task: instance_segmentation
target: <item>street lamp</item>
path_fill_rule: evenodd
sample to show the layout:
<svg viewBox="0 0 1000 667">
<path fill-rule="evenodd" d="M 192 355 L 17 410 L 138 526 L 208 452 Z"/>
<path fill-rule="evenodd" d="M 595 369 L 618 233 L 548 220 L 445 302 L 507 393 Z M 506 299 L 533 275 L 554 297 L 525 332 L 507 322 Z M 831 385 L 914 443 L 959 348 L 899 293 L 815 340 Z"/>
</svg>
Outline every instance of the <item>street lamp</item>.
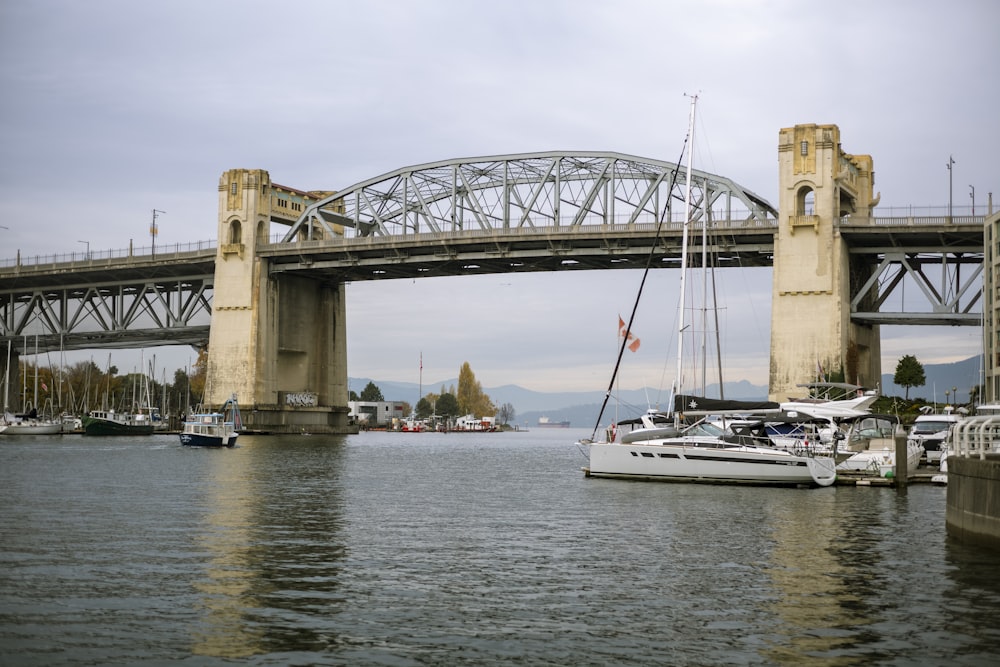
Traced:
<svg viewBox="0 0 1000 667">
<path fill-rule="evenodd" d="M 972 202 L 972 216 L 975 216 L 975 190 L 974 186 L 970 184 L 970 194 Z"/>
<path fill-rule="evenodd" d="M 947 222 L 950 224 L 952 221 L 952 212 L 953 190 L 952 183 L 953 185 L 953 170 L 952 168 L 955 163 L 952 156 L 949 156 L 949 161 L 946 165 L 949 171 L 949 195 L 948 218 Z"/>
<path fill-rule="evenodd" d="M 90 257 L 89 242 L 90 241 L 87 241 L 79 240 L 78 242 L 86 245 L 86 258 L 89 262 Z"/>
<path fill-rule="evenodd" d="M 155 255 L 155 239 L 158 233 L 158 229 L 156 221 L 158 214 L 165 214 L 165 211 L 154 209 L 152 211 L 152 223 L 150 228 L 150 232 L 152 240 L 152 255 L 156 256 Z"/>
</svg>

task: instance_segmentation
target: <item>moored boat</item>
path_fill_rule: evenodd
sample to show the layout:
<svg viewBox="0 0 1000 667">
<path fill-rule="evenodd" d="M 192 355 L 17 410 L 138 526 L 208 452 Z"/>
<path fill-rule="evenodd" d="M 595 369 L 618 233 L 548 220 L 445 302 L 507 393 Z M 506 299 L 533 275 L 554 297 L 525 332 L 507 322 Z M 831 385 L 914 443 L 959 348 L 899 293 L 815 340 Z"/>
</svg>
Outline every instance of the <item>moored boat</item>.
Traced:
<svg viewBox="0 0 1000 667">
<path fill-rule="evenodd" d="M 947 408 L 943 414 L 923 414 L 917 417 L 909 432 L 908 439 L 922 446 L 928 463 L 939 463 L 944 449 L 944 444 L 952 428 L 962 420 L 964 416 Z"/>
<path fill-rule="evenodd" d="M 712 423 L 703 420 L 691 425 L 669 425 L 664 416 L 649 412 L 641 418 L 642 426 L 622 435 L 621 442 L 589 442 L 589 466 L 586 470 L 587 476 L 665 481 L 800 486 L 831 486 L 837 478 L 833 457 L 819 454 L 810 448 L 809 439 L 803 438 L 801 447 L 776 446 L 764 431 L 765 422 L 746 423 L 741 431 L 728 433 Z M 690 404 L 694 397 L 679 396 L 675 399 L 678 404 Z"/>
<path fill-rule="evenodd" d="M 84 436 L 130 436 L 151 435 L 154 430 L 154 426 L 148 415 L 140 413 L 118 413 L 113 410 L 94 410 L 82 418 Z"/>
<path fill-rule="evenodd" d="M 0 424 L 0 434 L 5 436 L 26 435 L 43 435 L 58 434 L 62 432 L 62 424 L 58 421 L 34 419 L 25 419 L 23 420 L 18 420 L 8 423 Z"/>
<path fill-rule="evenodd" d="M 866 414 L 854 418 L 842 420 L 841 425 L 847 428 L 846 445 L 848 457 L 836 466 L 841 471 L 867 472 L 886 478 L 897 466 L 895 447 L 895 435 L 899 422 L 898 418 L 893 415 L 877 414 Z M 908 475 L 917 470 L 924 448 L 917 442 L 911 439 L 907 439 L 906 453 L 907 459 L 905 464 Z"/>
<path fill-rule="evenodd" d="M 698 413 L 704 417 L 726 413 L 733 415 L 763 411 L 778 412 L 780 404 L 768 402 L 734 406 L 700 396 L 680 395 L 683 384 L 683 339 L 685 331 L 685 286 L 688 263 L 688 229 L 691 222 L 691 154 L 688 150 L 684 221 L 681 246 L 677 378 L 671 391 L 670 414 L 648 412 L 640 418 L 640 426 L 621 437 L 621 442 L 616 441 L 616 424 L 608 429 L 606 442 L 584 440 L 578 444 L 586 449 L 590 464 L 584 470 L 588 476 L 665 481 L 825 486 L 832 485 L 836 479 L 835 461 L 832 456 L 820 455 L 806 446 L 799 450 L 777 447 L 768 439 L 758 440 L 731 435 L 703 419 L 692 424 L 688 421 Z M 619 334 L 621 341 L 618 363 L 631 336 L 631 320 L 627 326 L 619 316 Z M 696 96 L 692 101 L 688 139 L 693 142 Z M 616 364 L 605 400 L 611 395 L 618 369 Z"/>
<path fill-rule="evenodd" d="M 220 411 L 201 411 L 193 413 L 184 420 L 182 431 L 179 436 L 181 444 L 189 446 L 216 447 L 235 447 L 242 424 L 237 400 L 235 394 L 227 400 Z"/>
</svg>

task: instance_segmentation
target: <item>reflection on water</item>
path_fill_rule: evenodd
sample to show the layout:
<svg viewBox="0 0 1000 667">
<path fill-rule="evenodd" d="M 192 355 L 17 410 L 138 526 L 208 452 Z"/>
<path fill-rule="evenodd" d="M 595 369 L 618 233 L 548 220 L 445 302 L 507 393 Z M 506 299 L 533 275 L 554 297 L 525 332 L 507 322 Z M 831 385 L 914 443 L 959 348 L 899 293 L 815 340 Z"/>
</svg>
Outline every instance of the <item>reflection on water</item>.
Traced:
<svg viewBox="0 0 1000 667">
<path fill-rule="evenodd" d="M 0 665 L 256 664 L 415 665 L 571 664 L 575 665 L 1000 665 L 1000 579 L 995 574 L 996 555 L 948 542 L 944 530 L 945 489 L 935 487 L 786 489 L 639 483 L 584 478 L 573 434 L 549 433 L 471 434 L 364 434 L 346 437 L 245 437 L 230 451 L 181 447 L 175 437 L 136 441 L 71 437 L 11 442 L 0 440 Z"/>
<path fill-rule="evenodd" d="M 204 626 L 196 629 L 193 653 L 217 657 L 236 658 L 263 653 L 322 648 L 323 640 L 305 628 L 289 628 L 275 622 L 286 611 L 289 618 L 315 610 L 331 611 L 343 548 L 339 533 L 342 521 L 339 472 L 343 438 L 263 437 L 243 436 L 235 450 L 206 450 L 212 470 L 207 500 L 208 512 L 198 539 L 210 555 L 202 579 L 195 582 L 205 613 Z"/>
<path fill-rule="evenodd" d="M 802 656 L 825 657 L 819 664 L 838 665 L 851 664 L 851 660 L 834 654 L 855 640 L 851 628 L 867 623 L 859 604 L 859 598 L 852 584 L 854 567 L 839 561 L 834 552 L 844 539 L 839 531 L 844 509 L 837 504 L 837 488 L 816 489 L 807 503 L 797 502 L 798 498 L 790 497 L 789 502 L 770 505 L 767 520 L 773 546 L 767 572 L 775 588 L 775 596 L 769 607 L 778 622 L 768 647 L 761 655 L 771 663 L 785 665 L 800 664 Z"/>
<path fill-rule="evenodd" d="M 204 500 L 204 516 L 194 535 L 197 545 L 206 552 L 206 562 L 199 568 L 204 575 L 194 580 L 193 586 L 201 594 L 199 602 L 204 617 L 194 626 L 192 653 L 200 655 L 231 658 L 246 657 L 260 652 L 261 629 L 246 623 L 247 612 L 259 606 L 252 596 L 253 579 L 256 575 L 250 566 L 249 555 L 252 544 L 253 486 L 249 481 L 249 471 L 252 466 L 252 451 L 241 445 L 238 449 L 216 448 L 192 448 L 190 454 L 204 458 L 203 464 L 210 472 Z"/>
</svg>

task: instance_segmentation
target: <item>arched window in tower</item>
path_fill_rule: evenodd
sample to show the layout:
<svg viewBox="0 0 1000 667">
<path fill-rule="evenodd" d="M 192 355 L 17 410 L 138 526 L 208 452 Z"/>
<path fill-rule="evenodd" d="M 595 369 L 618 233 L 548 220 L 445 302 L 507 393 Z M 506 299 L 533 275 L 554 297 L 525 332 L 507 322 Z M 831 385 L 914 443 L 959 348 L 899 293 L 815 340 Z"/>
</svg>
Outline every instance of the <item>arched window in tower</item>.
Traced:
<svg viewBox="0 0 1000 667">
<path fill-rule="evenodd" d="M 815 192 L 810 186 L 804 186 L 798 191 L 797 199 L 796 214 L 802 216 L 809 216 L 814 215 L 815 207 Z"/>
<path fill-rule="evenodd" d="M 239 220 L 233 220 L 230 224 L 229 243 L 238 244 L 242 242 L 242 235 L 241 224 Z"/>
</svg>

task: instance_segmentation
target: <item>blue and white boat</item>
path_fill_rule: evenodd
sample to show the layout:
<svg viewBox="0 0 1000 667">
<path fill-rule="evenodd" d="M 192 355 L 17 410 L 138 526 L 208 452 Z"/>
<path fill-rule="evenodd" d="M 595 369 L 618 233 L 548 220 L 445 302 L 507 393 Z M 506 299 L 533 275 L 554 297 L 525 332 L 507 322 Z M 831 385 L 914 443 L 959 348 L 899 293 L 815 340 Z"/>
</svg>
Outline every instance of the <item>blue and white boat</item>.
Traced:
<svg viewBox="0 0 1000 667">
<path fill-rule="evenodd" d="M 234 447 L 242 424 L 237 400 L 235 394 L 222 406 L 221 411 L 196 412 L 188 416 L 183 423 L 183 427 L 179 437 L 182 444 L 190 446 L 221 447 Z"/>
</svg>

